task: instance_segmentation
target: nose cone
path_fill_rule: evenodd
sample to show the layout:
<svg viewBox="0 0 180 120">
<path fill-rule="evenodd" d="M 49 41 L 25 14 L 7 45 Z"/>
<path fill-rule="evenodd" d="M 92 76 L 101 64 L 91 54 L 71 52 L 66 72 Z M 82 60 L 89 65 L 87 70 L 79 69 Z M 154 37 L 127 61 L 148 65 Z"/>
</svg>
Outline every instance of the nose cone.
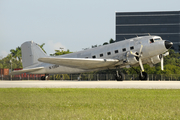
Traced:
<svg viewBox="0 0 180 120">
<path fill-rule="evenodd" d="M 172 47 L 173 43 L 169 41 L 165 41 L 165 45 L 166 49 L 170 49 Z"/>
</svg>

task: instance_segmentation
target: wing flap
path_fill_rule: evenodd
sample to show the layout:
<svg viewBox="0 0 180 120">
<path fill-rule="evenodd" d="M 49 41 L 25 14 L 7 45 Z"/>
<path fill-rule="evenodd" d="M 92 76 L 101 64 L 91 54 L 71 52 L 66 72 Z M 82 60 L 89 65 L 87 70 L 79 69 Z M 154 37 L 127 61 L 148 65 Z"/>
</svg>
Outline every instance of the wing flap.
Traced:
<svg viewBox="0 0 180 120">
<path fill-rule="evenodd" d="M 92 69 L 106 67 L 113 65 L 114 65 L 120 61 L 116 59 L 98 59 L 82 58 L 61 58 L 51 57 L 47 57 L 45 58 L 39 58 L 38 60 L 41 62 L 49 63 L 54 64 L 65 66 L 78 68 L 85 69 Z"/>
<path fill-rule="evenodd" d="M 17 70 L 12 71 L 9 75 L 15 75 L 29 72 L 33 72 L 44 68 L 45 67 L 37 67 L 35 68 L 31 68 L 27 69 Z"/>
</svg>

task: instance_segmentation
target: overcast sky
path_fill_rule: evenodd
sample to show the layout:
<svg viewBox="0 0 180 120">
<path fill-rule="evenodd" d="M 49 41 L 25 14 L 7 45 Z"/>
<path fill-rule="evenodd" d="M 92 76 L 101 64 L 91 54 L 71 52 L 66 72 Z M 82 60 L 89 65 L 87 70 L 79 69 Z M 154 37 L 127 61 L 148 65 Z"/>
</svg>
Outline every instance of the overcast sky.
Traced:
<svg viewBox="0 0 180 120">
<path fill-rule="evenodd" d="M 45 43 L 44 48 L 48 54 L 54 53 L 54 50 L 62 47 L 66 49 L 70 49 L 70 51 L 75 52 L 81 50 L 85 48 L 91 47 L 91 45 L 100 45 L 107 41 L 111 38 L 115 39 L 115 12 L 131 12 L 154 11 L 179 11 L 180 0 L 116 0 L 0 0 L 0 57 L 4 57 L 10 53 L 10 49 L 14 49 L 19 46 L 26 41 L 33 41 L 39 44 Z"/>
</svg>

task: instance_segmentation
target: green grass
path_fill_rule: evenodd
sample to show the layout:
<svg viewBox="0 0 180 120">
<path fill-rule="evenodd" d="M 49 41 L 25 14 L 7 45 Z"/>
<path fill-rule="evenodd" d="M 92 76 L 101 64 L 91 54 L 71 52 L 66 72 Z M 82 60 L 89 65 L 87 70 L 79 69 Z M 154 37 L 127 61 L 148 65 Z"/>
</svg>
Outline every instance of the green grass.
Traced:
<svg viewBox="0 0 180 120">
<path fill-rule="evenodd" d="M 106 120 L 129 119 L 144 119 L 142 120 L 150 119 L 180 119 L 180 90 L 163 90 L 141 89 L 71 89 L 47 88 L 4 88 L 6 89 L 0 88 L 0 120 L 24 120 L 29 119 L 33 120 L 46 119 L 53 119 L 51 120 L 59 119 L 63 120 L 72 119 L 79 119 L 102 120 L 102 119 Z"/>
</svg>

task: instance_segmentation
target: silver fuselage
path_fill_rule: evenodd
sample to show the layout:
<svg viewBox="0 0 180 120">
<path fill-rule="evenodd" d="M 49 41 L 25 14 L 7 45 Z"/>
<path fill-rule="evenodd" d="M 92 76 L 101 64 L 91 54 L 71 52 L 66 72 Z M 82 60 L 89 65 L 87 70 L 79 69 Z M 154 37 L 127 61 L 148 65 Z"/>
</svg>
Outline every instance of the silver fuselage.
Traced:
<svg viewBox="0 0 180 120">
<path fill-rule="evenodd" d="M 92 71 L 99 70 L 110 69 L 114 69 L 117 67 L 121 68 L 126 67 L 130 67 L 139 65 L 138 62 L 133 55 L 129 54 L 131 52 L 135 53 L 140 51 L 141 46 L 143 46 L 142 51 L 142 56 L 141 58 L 144 65 L 146 63 L 151 64 L 155 64 L 161 61 L 159 60 L 158 55 L 162 54 L 167 51 L 166 47 L 165 46 L 165 40 L 162 40 L 159 36 L 145 36 L 141 37 L 138 37 L 121 41 L 106 45 L 97 47 L 95 48 L 85 50 L 69 54 L 58 56 L 55 57 L 64 58 L 82 58 L 107 59 L 118 59 L 119 61 L 117 64 L 110 66 L 102 68 L 92 69 L 82 69 L 64 66 L 46 63 L 42 63 L 37 66 L 44 66 L 44 69 L 38 70 L 40 71 L 30 72 L 32 73 L 39 74 L 43 73 L 50 74 L 61 73 L 59 74 L 75 73 L 79 73 Z M 159 40 L 154 40 L 153 44 L 150 40 L 153 39 L 157 39 L 155 38 L 160 38 Z"/>
</svg>

